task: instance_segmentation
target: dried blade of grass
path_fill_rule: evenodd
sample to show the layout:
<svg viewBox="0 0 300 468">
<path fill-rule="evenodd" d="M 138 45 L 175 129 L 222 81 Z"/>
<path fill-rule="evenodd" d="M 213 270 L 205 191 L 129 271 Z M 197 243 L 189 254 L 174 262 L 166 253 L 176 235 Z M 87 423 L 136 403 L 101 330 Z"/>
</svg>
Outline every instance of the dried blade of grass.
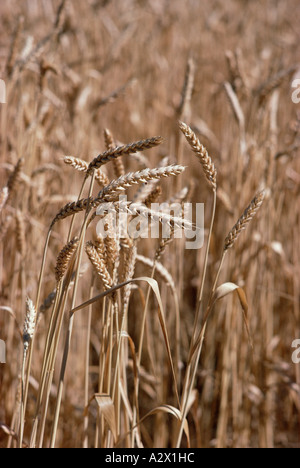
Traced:
<svg viewBox="0 0 300 468">
<path fill-rule="evenodd" d="M 149 417 L 157 414 L 162 412 L 163 413 L 168 414 L 174 417 L 179 421 L 181 422 L 182 420 L 182 414 L 180 410 L 179 410 L 175 407 L 174 406 L 165 404 L 157 407 L 150 411 L 133 426 L 132 431 L 138 427 Z M 190 439 L 188 423 L 186 419 L 183 422 L 184 431 L 186 435 L 187 439 L 187 443 L 188 449 L 190 446 Z M 126 434 L 121 438 L 122 439 L 118 442 L 121 443 L 123 439 L 128 435 Z"/>
<path fill-rule="evenodd" d="M 236 292 L 238 296 L 243 312 L 244 320 L 250 344 L 253 350 L 253 341 L 251 337 L 248 320 L 248 304 L 246 296 L 244 289 L 233 283 L 229 282 L 221 285 L 217 288 L 213 296 L 212 301 L 212 308 L 216 302 L 222 298 L 227 296 L 229 294 Z"/>
<path fill-rule="evenodd" d="M 70 317 L 76 312 L 98 301 L 108 295 L 113 293 L 122 288 L 128 284 L 138 282 L 147 282 L 151 287 L 156 297 L 159 306 L 158 310 L 158 314 L 165 343 L 167 351 L 168 358 L 172 372 L 174 382 L 176 397 L 179 404 L 179 399 L 176 380 L 174 366 L 172 358 L 170 345 L 168 335 L 165 319 L 164 309 L 157 281 L 152 278 L 146 277 L 139 277 L 123 283 L 119 284 L 87 301 L 78 306 L 70 310 Z"/>
<path fill-rule="evenodd" d="M 108 395 L 103 395 L 95 394 L 94 397 L 100 410 L 101 415 L 103 416 L 105 420 L 109 427 L 109 428 L 113 435 L 115 443 L 117 440 L 117 432 L 116 417 L 114 404 L 110 396 Z"/>
<path fill-rule="evenodd" d="M 15 322 L 18 332 L 21 338 L 23 337 L 23 333 L 19 324 L 17 317 L 15 313 L 11 307 L 4 306 L 0 306 L 0 310 L 2 310 L 6 312 L 8 312 Z"/>
<path fill-rule="evenodd" d="M 103 165 L 121 156 L 139 152 L 160 145 L 163 141 L 163 137 L 157 136 L 159 137 L 155 137 L 143 140 L 138 141 L 130 144 L 110 149 L 96 157 L 89 165 L 88 171 L 88 175 L 92 174 L 93 170 L 97 169 Z"/>
</svg>

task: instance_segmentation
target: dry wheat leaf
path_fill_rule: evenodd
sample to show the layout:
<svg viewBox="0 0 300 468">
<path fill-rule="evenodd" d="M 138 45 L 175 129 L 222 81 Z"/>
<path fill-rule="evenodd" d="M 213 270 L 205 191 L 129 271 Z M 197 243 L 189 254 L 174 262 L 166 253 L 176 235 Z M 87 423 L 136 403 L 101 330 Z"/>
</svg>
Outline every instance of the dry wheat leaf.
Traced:
<svg viewBox="0 0 300 468">
<path fill-rule="evenodd" d="M 218 287 L 215 292 L 213 298 L 213 305 L 219 300 L 231 293 L 236 292 L 239 298 L 243 311 L 244 320 L 247 332 L 251 347 L 253 348 L 252 344 L 252 340 L 249 328 L 248 321 L 248 304 L 245 292 L 242 288 L 235 284 L 230 282 L 227 282 Z"/>
<path fill-rule="evenodd" d="M 95 394 L 94 397 L 99 407 L 101 413 L 108 425 L 113 435 L 115 442 L 117 439 L 117 434 L 116 421 L 115 408 L 112 400 L 110 396 L 108 395 Z"/>
<path fill-rule="evenodd" d="M 147 418 L 160 412 L 163 412 L 171 415 L 181 422 L 182 420 L 182 414 L 178 409 L 171 405 L 162 405 L 160 406 L 155 408 L 148 413 L 140 420 L 139 424 L 140 424 Z M 184 425 L 184 431 L 187 438 L 188 446 L 189 448 L 190 446 L 189 428 L 188 425 L 187 421 L 185 418 Z"/>
</svg>

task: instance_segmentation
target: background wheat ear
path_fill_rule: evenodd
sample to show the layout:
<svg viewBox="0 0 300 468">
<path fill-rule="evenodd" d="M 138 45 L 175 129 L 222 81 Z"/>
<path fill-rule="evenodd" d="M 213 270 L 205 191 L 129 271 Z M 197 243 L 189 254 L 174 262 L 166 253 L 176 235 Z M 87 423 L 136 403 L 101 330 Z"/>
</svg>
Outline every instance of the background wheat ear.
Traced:
<svg viewBox="0 0 300 468">
<path fill-rule="evenodd" d="M 225 240 L 224 246 L 224 250 L 226 251 L 231 248 L 232 248 L 234 244 L 240 235 L 242 231 L 246 228 L 249 223 L 254 217 L 263 203 L 265 196 L 265 191 L 261 191 L 254 197 L 249 205 L 236 223 L 231 230 Z"/>
<path fill-rule="evenodd" d="M 179 122 L 179 127 L 185 137 L 191 148 L 199 160 L 201 164 L 207 181 L 214 191 L 216 191 L 217 185 L 217 172 L 211 158 L 208 153 L 206 149 L 200 142 L 194 131 L 186 124 L 182 122 Z"/>
</svg>

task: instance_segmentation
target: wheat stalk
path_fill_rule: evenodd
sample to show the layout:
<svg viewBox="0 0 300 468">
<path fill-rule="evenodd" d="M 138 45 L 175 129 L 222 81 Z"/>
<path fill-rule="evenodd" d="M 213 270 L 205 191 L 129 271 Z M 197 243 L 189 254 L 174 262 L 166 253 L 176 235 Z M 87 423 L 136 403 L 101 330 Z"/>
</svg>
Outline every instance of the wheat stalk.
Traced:
<svg viewBox="0 0 300 468">
<path fill-rule="evenodd" d="M 264 201 L 265 193 L 266 192 L 262 191 L 255 196 L 251 202 L 237 222 L 231 230 L 225 240 L 224 247 L 224 251 L 226 251 L 232 247 L 238 238 L 241 233 L 246 227 L 256 214 L 259 209 Z"/>
<path fill-rule="evenodd" d="M 160 137 L 155 137 L 143 140 L 138 141 L 127 145 L 119 146 L 115 148 L 112 148 L 101 154 L 96 157 L 89 165 L 88 171 L 87 172 L 89 176 L 93 171 L 93 170 L 97 169 L 103 165 L 123 155 L 127 155 L 132 153 L 136 153 L 157 146 L 163 142 L 163 138 L 159 136 Z"/>
<path fill-rule="evenodd" d="M 193 130 L 189 126 L 182 122 L 179 122 L 179 127 L 182 132 L 186 138 L 193 151 L 199 159 L 203 169 L 206 178 L 208 182 L 212 187 L 215 192 L 217 185 L 217 172 L 211 158 L 208 154 L 206 149 L 200 142 Z"/>
</svg>

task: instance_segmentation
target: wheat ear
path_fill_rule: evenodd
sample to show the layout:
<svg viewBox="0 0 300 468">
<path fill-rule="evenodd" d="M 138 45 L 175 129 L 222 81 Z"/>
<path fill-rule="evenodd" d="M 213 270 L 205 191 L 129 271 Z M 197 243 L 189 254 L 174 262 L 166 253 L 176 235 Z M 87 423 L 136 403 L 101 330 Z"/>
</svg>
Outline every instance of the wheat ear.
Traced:
<svg viewBox="0 0 300 468">
<path fill-rule="evenodd" d="M 20 179 L 20 175 L 24 164 L 24 159 L 22 158 L 20 158 L 17 162 L 12 173 L 9 178 L 7 184 L 8 191 L 9 193 L 9 197 L 12 195 Z"/>
<path fill-rule="evenodd" d="M 246 227 L 256 214 L 259 209 L 264 201 L 265 193 L 266 192 L 262 191 L 255 196 L 251 202 L 237 222 L 231 230 L 225 240 L 224 247 L 224 251 L 226 251 L 232 247 L 238 238 L 241 233 Z"/>
<path fill-rule="evenodd" d="M 120 193 L 124 191 L 125 189 L 137 184 L 142 183 L 146 183 L 153 180 L 161 180 L 159 179 L 172 176 L 176 176 L 180 174 L 185 170 L 185 166 L 175 165 L 170 166 L 152 169 L 147 169 L 133 173 L 130 173 L 117 179 L 113 181 L 100 192 L 94 201 L 93 206 L 97 205 L 103 201 L 112 201 L 116 199 Z"/>
<path fill-rule="evenodd" d="M 206 149 L 200 142 L 198 138 L 194 132 L 189 126 L 182 122 L 179 122 L 179 127 L 193 151 L 199 159 L 203 169 L 206 178 L 209 184 L 212 186 L 213 190 L 216 190 L 217 186 L 217 172 L 211 158 L 208 153 Z"/>
<path fill-rule="evenodd" d="M 113 286 L 113 282 L 111 277 L 102 258 L 101 259 L 95 247 L 92 242 L 88 242 L 86 245 L 86 252 L 95 270 L 101 279 L 103 283 L 105 290 L 110 290 Z"/>
<path fill-rule="evenodd" d="M 79 239 L 80 238 L 76 237 L 75 238 L 65 245 L 65 246 L 61 251 L 58 256 L 55 269 L 55 277 L 57 282 L 61 281 L 65 274 L 67 270 L 70 260 L 75 252 L 77 248 L 79 240 Z"/>
<path fill-rule="evenodd" d="M 77 171 L 86 173 L 88 171 L 89 163 L 86 161 L 79 158 L 76 158 L 72 156 L 65 156 L 63 160 L 65 164 L 70 166 L 77 170 Z M 95 179 L 98 183 L 99 185 L 104 187 L 109 184 L 109 179 L 105 173 L 99 169 L 98 168 L 95 172 Z"/>
<path fill-rule="evenodd" d="M 34 334 L 36 322 L 36 310 L 34 305 L 31 299 L 27 297 L 26 304 L 26 314 L 24 323 L 23 334 L 24 356 L 26 356 L 27 351 Z"/>
<path fill-rule="evenodd" d="M 90 164 L 88 170 L 89 176 L 93 171 L 93 170 L 97 169 L 103 165 L 123 155 L 127 155 L 132 153 L 136 153 L 157 146 L 163 142 L 163 138 L 159 136 L 160 137 L 155 137 L 143 140 L 126 145 L 115 147 L 117 148 L 112 148 L 101 154 L 96 157 Z"/>
<path fill-rule="evenodd" d="M 115 175 L 118 178 L 124 175 L 125 175 L 125 170 L 123 162 L 121 158 L 117 158 L 113 160 L 113 164 Z M 104 130 L 104 135 L 105 143 L 107 150 L 110 150 L 116 148 L 116 146 L 112 133 L 107 129 Z"/>
<path fill-rule="evenodd" d="M 89 204 L 94 200 L 91 196 L 90 198 L 82 199 L 78 201 L 74 202 L 71 202 L 65 205 L 57 214 L 53 220 L 50 226 L 51 230 L 55 224 L 60 220 L 62 220 L 72 215 L 82 211 L 86 210 Z"/>
</svg>

